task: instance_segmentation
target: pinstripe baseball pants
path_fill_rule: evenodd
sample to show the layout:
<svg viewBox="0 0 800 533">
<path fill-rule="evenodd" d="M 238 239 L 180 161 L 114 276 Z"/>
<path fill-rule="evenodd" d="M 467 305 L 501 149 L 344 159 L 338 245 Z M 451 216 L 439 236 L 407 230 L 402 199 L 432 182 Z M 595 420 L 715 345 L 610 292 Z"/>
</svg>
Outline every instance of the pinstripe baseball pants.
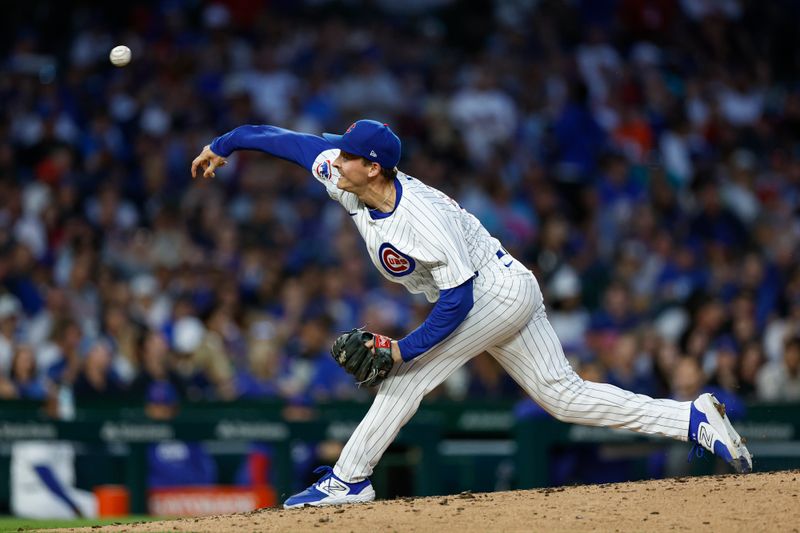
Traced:
<svg viewBox="0 0 800 533">
<path fill-rule="evenodd" d="M 569 365 L 560 343 L 546 317 L 542 294 L 534 275 L 515 260 L 507 267 L 497 258 L 481 269 L 474 281 L 474 305 L 464 322 L 445 340 L 423 355 L 395 367 L 389 377 L 381 384 L 371 407 L 346 444 L 334 469 L 334 474 L 346 481 L 357 482 L 367 477 L 403 426 L 417 410 L 423 397 L 474 356 L 488 350 L 532 399 L 558 420 L 579 424 L 627 429 L 641 433 L 662 435 L 680 440 L 687 440 L 691 402 L 656 399 L 626 391 L 614 386 L 582 380 Z"/>
</svg>

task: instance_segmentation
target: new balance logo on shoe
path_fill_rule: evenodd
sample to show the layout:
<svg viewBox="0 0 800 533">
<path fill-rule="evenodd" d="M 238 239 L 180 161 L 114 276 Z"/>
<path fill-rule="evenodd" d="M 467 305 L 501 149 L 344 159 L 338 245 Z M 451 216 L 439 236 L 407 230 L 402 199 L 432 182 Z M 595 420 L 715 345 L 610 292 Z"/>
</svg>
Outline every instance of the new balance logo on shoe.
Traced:
<svg viewBox="0 0 800 533">
<path fill-rule="evenodd" d="M 709 424 L 702 422 L 699 425 L 698 435 L 697 439 L 700 444 L 708 450 L 713 451 L 714 436 Z"/>
<path fill-rule="evenodd" d="M 330 477 L 319 484 L 319 490 L 327 493 L 330 495 L 334 495 L 340 493 L 346 493 L 350 490 L 345 484 L 339 481 L 332 477 Z"/>
</svg>

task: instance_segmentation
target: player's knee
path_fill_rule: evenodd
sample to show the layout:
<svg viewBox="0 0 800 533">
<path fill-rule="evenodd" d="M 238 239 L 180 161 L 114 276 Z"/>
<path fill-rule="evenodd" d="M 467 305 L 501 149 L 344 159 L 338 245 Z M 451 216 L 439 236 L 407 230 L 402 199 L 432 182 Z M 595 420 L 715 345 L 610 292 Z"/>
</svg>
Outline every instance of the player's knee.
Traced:
<svg viewBox="0 0 800 533">
<path fill-rule="evenodd" d="M 569 400 L 582 395 L 585 387 L 585 383 L 575 372 L 570 372 L 548 381 L 546 385 L 551 394 L 559 398 Z"/>
<path fill-rule="evenodd" d="M 575 374 L 568 379 L 561 380 L 552 387 L 552 395 L 558 400 L 550 403 L 548 410 L 553 417 L 560 421 L 567 422 L 573 422 L 578 413 L 585 411 L 586 407 L 586 403 L 584 399 L 585 382 Z"/>
<path fill-rule="evenodd" d="M 552 416 L 559 421 L 571 423 L 575 421 L 576 417 L 576 413 L 574 408 L 568 403 L 564 403 L 560 402 L 560 403 L 554 405 L 547 409 Z"/>
</svg>

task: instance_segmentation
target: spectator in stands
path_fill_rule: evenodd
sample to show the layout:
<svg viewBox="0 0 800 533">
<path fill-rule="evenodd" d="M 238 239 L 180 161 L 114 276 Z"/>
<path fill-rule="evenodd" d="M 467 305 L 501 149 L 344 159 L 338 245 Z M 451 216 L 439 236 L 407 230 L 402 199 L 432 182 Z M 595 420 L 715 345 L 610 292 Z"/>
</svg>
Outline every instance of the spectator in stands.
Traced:
<svg viewBox="0 0 800 533">
<path fill-rule="evenodd" d="M 113 360 L 114 354 L 109 344 L 102 340 L 97 340 L 89 348 L 83 361 L 82 367 L 73 386 L 74 397 L 78 403 L 83 401 L 94 402 L 104 400 L 120 399 L 124 391 L 124 386 L 113 369 Z"/>
<path fill-rule="evenodd" d="M 598 124 L 589 106 L 588 88 L 584 83 L 574 82 L 569 87 L 569 99 L 553 123 L 555 139 L 554 158 L 556 162 L 559 183 L 567 190 L 580 191 L 580 187 L 589 181 L 597 168 L 598 159 L 607 145 L 607 134 Z M 576 194 L 573 198 L 580 197 Z"/>
<path fill-rule="evenodd" d="M 717 389 L 723 390 L 731 394 L 737 394 L 740 387 L 738 372 L 739 360 L 741 348 L 732 337 L 725 335 L 715 341 L 710 351 L 706 366 L 710 367 L 708 385 Z"/>
<path fill-rule="evenodd" d="M 645 358 L 650 356 L 641 352 L 640 341 L 634 333 L 626 333 L 616 338 L 611 347 L 606 357 L 601 357 L 601 361 L 605 361 L 607 370 L 607 382 L 640 394 L 653 395 L 655 387 L 652 379 L 650 362 Z"/>
<path fill-rule="evenodd" d="M 274 326 L 265 320 L 254 325 L 248 344 L 248 363 L 246 367 L 237 369 L 236 378 L 236 388 L 238 397 L 246 399 L 275 398 L 280 397 L 280 388 L 279 375 L 283 364 L 278 341 L 275 337 Z"/>
<path fill-rule="evenodd" d="M 548 286 L 547 297 L 550 304 L 548 312 L 548 318 L 567 355 L 571 353 L 583 353 L 586 349 L 586 341 L 585 336 L 589 326 L 589 313 L 583 306 L 581 300 L 581 282 L 573 268 L 567 265 L 562 265 L 554 274 Z"/>
<path fill-rule="evenodd" d="M 149 274 L 139 274 L 130 281 L 130 289 L 132 296 L 131 310 L 133 318 L 139 323 L 148 327 L 157 329 L 162 327 L 168 319 L 171 309 L 171 303 L 167 295 L 161 291 L 156 278 Z"/>
<path fill-rule="evenodd" d="M 687 399 L 697 397 L 701 392 L 706 379 L 698 362 L 695 358 L 687 357 L 680 357 L 674 367 L 671 382 L 671 398 L 681 401 L 690 401 Z"/>
<path fill-rule="evenodd" d="M 28 322 L 28 326 L 26 330 L 26 338 L 29 343 L 38 348 L 46 344 L 50 338 L 57 323 L 69 317 L 69 311 L 67 307 L 67 302 L 63 288 L 56 286 L 48 286 L 45 295 L 45 304 Z"/>
<path fill-rule="evenodd" d="M 163 334 L 157 331 L 150 330 L 142 335 L 136 349 L 140 356 L 137 366 L 139 372 L 129 389 L 129 396 L 145 401 L 149 396 L 151 388 L 160 386 L 165 390 L 169 388 L 173 389 L 179 397 L 183 395 L 181 380 L 170 367 L 170 355 L 169 347 Z"/>
<path fill-rule="evenodd" d="M 69 317 L 56 323 L 54 327 L 51 342 L 41 348 L 38 356 L 39 360 L 47 367 L 47 376 L 49 380 L 57 384 L 72 386 L 81 370 L 82 363 L 80 352 L 80 346 L 83 336 L 78 322 Z"/>
<path fill-rule="evenodd" d="M 671 397 L 673 392 L 673 378 L 677 365 L 680 361 L 681 357 L 676 344 L 659 338 L 659 344 L 654 348 L 653 355 L 653 372 L 658 394 L 664 397 Z"/>
<path fill-rule="evenodd" d="M 238 293 L 235 287 L 223 287 L 218 288 L 218 300 L 222 303 L 212 311 L 206 322 L 209 334 L 217 336 L 228 359 L 234 367 L 239 368 L 246 365 L 246 348 L 247 340 L 244 333 L 233 316 L 239 310 Z"/>
<path fill-rule="evenodd" d="M 711 298 L 702 300 L 693 306 L 688 326 L 684 331 L 679 340 L 679 347 L 684 354 L 700 359 L 705 354 L 713 340 L 721 334 L 726 322 L 729 318 L 725 308 L 719 299 Z"/>
<path fill-rule="evenodd" d="M 689 242 L 681 242 L 674 245 L 669 256 L 665 260 L 655 281 L 657 294 L 661 301 L 683 303 L 696 291 L 707 285 L 708 281 L 708 275 L 704 267 L 699 263 L 697 246 Z"/>
<path fill-rule="evenodd" d="M 50 389 L 44 377 L 38 373 L 36 364 L 35 353 L 33 349 L 30 345 L 20 344 L 17 347 L 11 368 L 10 377 L 11 383 L 15 389 L 17 398 L 41 401 L 46 399 L 50 393 Z"/>
<path fill-rule="evenodd" d="M 205 353 L 209 357 L 202 361 L 195 355 L 202 344 L 206 334 L 206 330 L 202 322 L 196 317 L 188 316 L 175 321 L 172 338 L 173 356 L 170 366 L 181 383 L 181 388 L 186 391 L 188 399 L 194 401 L 215 398 L 213 380 L 208 374 L 209 369 L 208 364 L 218 361 L 223 368 L 227 368 L 226 360 L 219 360 L 220 356 L 224 356 L 207 345 Z"/>
<path fill-rule="evenodd" d="M 531 249 L 526 252 L 526 256 L 537 276 L 544 283 L 549 283 L 551 278 L 567 260 L 568 246 L 570 237 L 569 233 L 570 229 L 568 221 L 562 215 L 558 214 L 545 219 L 542 226 L 540 238 Z"/>
<path fill-rule="evenodd" d="M 492 72 L 488 68 L 476 67 L 466 74 L 467 81 L 464 87 L 455 93 L 450 103 L 450 116 L 455 126 L 462 131 L 468 152 L 474 163 L 481 165 L 488 163 L 496 146 L 506 144 L 516 132 L 517 112 L 515 103 L 506 92 L 499 87 Z"/>
<path fill-rule="evenodd" d="M 115 372 L 123 382 L 130 383 L 135 377 L 138 370 L 137 351 L 137 341 L 140 334 L 137 326 L 131 321 L 123 307 L 116 305 L 111 305 L 106 308 L 104 312 L 102 333 L 104 338 L 112 348 L 116 355 L 113 362 Z"/>
<path fill-rule="evenodd" d="M 782 361 L 769 363 L 760 369 L 757 378 L 757 394 L 759 399 L 766 401 L 800 401 L 800 337 L 791 337 L 785 342 Z"/>
<path fill-rule="evenodd" d="M 729 247 L 742 248 L 747 242 L 747 231 L 739 219 L 728 209 L 723 204 L 720 195 L 719 185 L 714 178 L 706 178 L 698 181 L 696 193 L 698 204 L 698 209 L 690 223 L 690 228 L 692 236 L 699 238 L 705 242 L 720 242 Z"/>
<path fill-rule="evenodd" d="M 96 265 L 93 252 L 87 249 L 75 255 L 72 261 L 65 289 L 71 312 L 72 318 L 79 321 L 81 329 L 85 332 L 94 335 L 99 331 L 100 321 L 100 304 L 98 291 L 94 281 L 94 270 Z"/>
<path fill-rule="evenodd" d="M 759 369 L 763 367 L 765 359 L 762 346 L 760 342 L 758 340 L 747 343 L 744 347 L 739 360 L 738 369 L 738 378 L 739 384 L 738 395 L 748 401 L 756 399 L 757 387 L 757 382 Z"/>
<path fill-rule="evenodd" d="M 230 400 L 236 397 L 234 378 L 234 367 L 230 350 L 226 347 L 224 338 L 221 332 L 225 329 L 229 319 L 223 311 L 213 312 L 205 324 L 205 331 L 202 339 L 191 355 L 198 366 L 209 380 L 211 387 L 210 391 L 211 397 L 221 400 Z"/>
<path fill-rule="evenodd" d="M 308 403 L 316 401 L 323 401 L 333 398 L 344 398 L 355 396 L 356 392 L 352 378 L 330 357 L 330 338 L 329 334 L 330 318 L 324 314 L 315 314 L 304 318 L 298 335 L 287 343 L 288 358 L 282 381 L 282 394 L 289 399 L 301 403 Z"/>
<path fill-rule="evenodd" d="M 603 296 L 603 306 L 592 314 L 587 335 L 587 342 L 590 349 L 596 352 L 605 344 L 613 341 L 613 337 L 632 331 L 639 324 L 639 318 L 631 307 L 630 294 L 626 287 L 620 282 L 614 281 L 606 289 Z"/>
<path fill-rule="evenodd" d="M 22 311 L 19 301 L 16 297 L 10 294 L 4 294 L 0 296 L 0 373 L 8 377 L 18 340 L 18 326 Z"/>
</svg>

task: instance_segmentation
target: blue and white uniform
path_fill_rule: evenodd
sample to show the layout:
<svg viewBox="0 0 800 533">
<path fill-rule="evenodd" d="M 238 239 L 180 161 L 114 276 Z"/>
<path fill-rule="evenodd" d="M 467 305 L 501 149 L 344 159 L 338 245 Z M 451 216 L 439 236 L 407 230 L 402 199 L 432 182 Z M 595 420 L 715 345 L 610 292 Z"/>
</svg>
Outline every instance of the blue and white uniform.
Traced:
<svg viewBox="0 0 800 533">
<path fill-rule="evenodd" d="M 337 479 L 356 484 L 365 480 L 404 424 L 414 415 L 423 397 L 473 357 L 487 350 L 534 400 L 559 420 L 595 426 L 622 428 L 648 434 L 657 434 L 686 441 L 689 434 L 691 402 L 681 402 L 635 394 L 610 385 L 584 381 L 573 371 L 546 316 L 542 293 L 533 274 L 504 250 L 498 240 L 491 236 L 476 218 L 443 193 L 399 171 L 395 180 L 396 200 L 393 211 L 385 213 L 370 209 L 355 195 L 337 188 L 338 172 L 332 164 L 340 152 L 324 138 L 268 126 L 243 126 L 214 140 L 210 149 L 224 158 L 237 149 L 256 149 L 294 162 L 306 168 L 348 212 L 364 240 L 372 263 L 390 281 L 402 284 L 411 292 L 424 294 L 435 306 L 423 324 L 398 343 L 404 360 L 380 386 L 372 406 L 347 443 L 332 473 Z M 323 482 L 311 489 L 324 492 Z M 330 503 L 339 503 L 332 493 Z"/>
</svg>

